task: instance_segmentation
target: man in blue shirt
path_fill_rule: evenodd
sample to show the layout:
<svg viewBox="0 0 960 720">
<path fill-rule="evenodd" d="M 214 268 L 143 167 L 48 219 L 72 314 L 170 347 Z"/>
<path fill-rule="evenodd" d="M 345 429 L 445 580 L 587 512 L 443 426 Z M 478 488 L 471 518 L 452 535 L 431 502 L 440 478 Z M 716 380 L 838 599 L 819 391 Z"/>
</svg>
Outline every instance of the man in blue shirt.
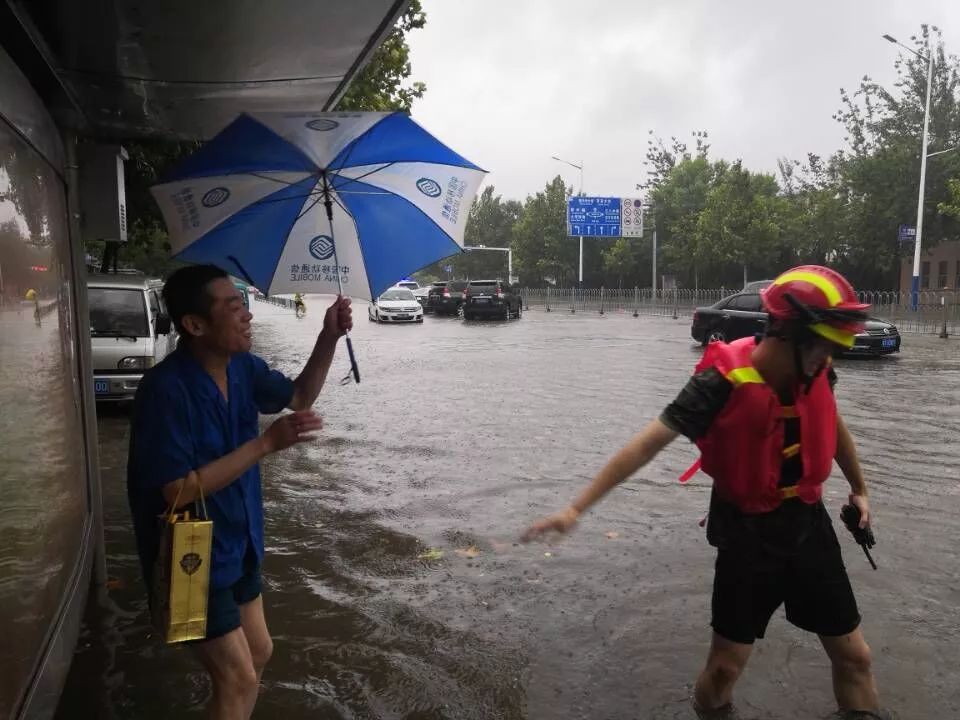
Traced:
<svg viewBox="0 0 960 720">
<path fill-rule="evenodd" d="M 308 362 L 295 381 L 268 367 L 262 359 L 250 353 L 252 316 L 227 274 L 213 265 L 183 267 L 169 277 L 162 294 L 180 338 L 177 350 L 143 376 L 133 408 L 127 487 L 141 563 L 148 589 L 161 538 L 157 517 L 179 497 L 180 508 L 196 501 L 201 488 L 214 526 L 206 640 L 194 644 L 213 681 L 211 718 L 249 718 L 255 704 L 262 671 L 272 652 L 272 642 L 264 618 L 260 569 L 263 556 L 263 513 L 259 461 L 267 455 L 315 438 L 314 432 L 322 427 L 322 419 L 311 409 L 324 384 L 339 338 L 353 326 L 350 299 L 340 298 L 326 311 L 323 328 Z M 261 436 L 257 415 L 278 413 L 286 407 L 294 411 L 275 420 Z"/>
</svg>

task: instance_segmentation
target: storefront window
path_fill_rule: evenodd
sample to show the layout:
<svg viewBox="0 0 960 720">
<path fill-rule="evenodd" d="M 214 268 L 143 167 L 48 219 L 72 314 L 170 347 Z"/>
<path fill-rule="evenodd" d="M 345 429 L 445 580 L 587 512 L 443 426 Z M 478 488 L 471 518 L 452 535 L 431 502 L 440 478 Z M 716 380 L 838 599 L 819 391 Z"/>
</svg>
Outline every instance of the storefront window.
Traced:
<svg viewBox="0 0 960 720">
<path fill-rule="evenodd" d="M 63 601 L 65 588 L 76 566 L 82 542 L 83 525 L 89 510 L 73 315 L 70 265 L 63 182 L 53 168 L 0 117 L 0 409 L 0 631 L 0 717 L 9 717 L 23 698 Z"/>
</svg>

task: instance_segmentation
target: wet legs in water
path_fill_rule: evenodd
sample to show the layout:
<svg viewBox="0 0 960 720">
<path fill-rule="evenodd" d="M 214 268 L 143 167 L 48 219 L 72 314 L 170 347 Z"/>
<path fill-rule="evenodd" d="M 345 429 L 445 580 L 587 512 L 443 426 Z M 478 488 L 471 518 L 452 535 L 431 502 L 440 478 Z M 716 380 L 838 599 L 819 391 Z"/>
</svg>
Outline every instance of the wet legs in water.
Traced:
<svg viewBox="0 0 960 720">
<path fill-rule="evenodd" d="M 262 596 L 240 606 L 241 626 L 221 637 L 204 642 L 196 646 L 200 660 L 211 676 L 213 691 L 207 715 L 213 720 L 246 720 L 251 717 L 257 698 L 263 670 L 272 653 L 273 644 L 267 629 L 263 613 Z"/>
<path fill-rule="evenodd" d="M 851 633 L 837 637 L 819 636 L 831 662 L 834 693 L 840 711 L 876 711 L 879 707 L 878 696 L 872 673 L 870 650 L 863 636 L 862 631 L 858 628 Z M 734 685 L 745 668 L 752 650 L 752 645 L 732 642 L 714 633 L 706 665 L 696 683 L 694 700 L 699 716 L 706 718 L 736 717 L 731 708 Z"/>
<path fill-rule="evenodd" d="M 695 685 L 694 704 L 699 716 L 703 718 L 737 717 L 732 712 L 732 699 L 734 686 L 744 669 L 752 651 L 753 645 L 733 642 L 714 632 L 706 664 Z"/>
</svg>

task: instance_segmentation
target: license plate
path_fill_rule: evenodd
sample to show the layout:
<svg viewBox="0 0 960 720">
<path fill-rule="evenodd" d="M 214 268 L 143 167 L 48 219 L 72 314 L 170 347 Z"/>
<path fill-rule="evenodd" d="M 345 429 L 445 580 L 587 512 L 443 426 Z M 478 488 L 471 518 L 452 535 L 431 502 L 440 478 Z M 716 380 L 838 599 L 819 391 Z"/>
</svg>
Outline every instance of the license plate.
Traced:
<svg viewBox="0 0 960 720">
<path fill-rule="evenodd" d="M 474 302 L 478 304 L 488 304 L 490 300 L 489 298 L 476 298 L 475 297 Z"/>
<path fill-rule="evenodd" d="M 96 394 L 105 394 L 109 393 L 110 386 L 109 385 L 109 381 L 103 380 L 96 380 L 94 384 Z"/>
<path fill-rule="evenodd" d="M 888 338 L 882 340 L 882 347 L 888 348 L 896 346 L 896 338 Z"/>
<path fill-rule="evenodd" d="M 407 320 L 411 318 L 411 315 L 401 314 L 394 316 L 394 318 L 400 320 Z"/>
</svg>

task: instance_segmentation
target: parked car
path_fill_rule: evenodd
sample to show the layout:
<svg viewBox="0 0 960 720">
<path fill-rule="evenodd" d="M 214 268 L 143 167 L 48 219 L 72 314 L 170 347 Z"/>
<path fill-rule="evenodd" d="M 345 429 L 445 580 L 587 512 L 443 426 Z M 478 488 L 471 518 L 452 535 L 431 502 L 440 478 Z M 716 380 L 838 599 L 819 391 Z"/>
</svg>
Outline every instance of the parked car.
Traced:
<svg viewBox="0 0 960 720">
<path fill-rule="evenodd" d="M 394 287 L 387 290 L 368 306 L 368 316 L 370 321 L 383 322 L 423 322 L 423 309 L 417 301 L 412 291 L 406 288 Z"/>
<path fill-rule="evenodd" d="M 98 401 L 112 401 L 132 399 L 145 370 L 157 364 L 175 349 L 176 336 L 161 296 L 162 281 L 133 275 L 92 275 L 87 281 L 95 396 Z"/>
<path fill-rule="evenodd" d="M 434 283 L 427 286 L 421 286 L 414 290 L 413 292 L 417 300 L 426 312 L 427 310 L 427 300 L 430 290 L 440 283 Z"/>
<path fill-rule="evenodd" d="M 741 293 L 758 293 L 770 285 L 773 280 L 766 280 L 752 281 L 747 283 L 741 291 Z"/>
<path fill-rule="evenodd" d="M 745 291 L 730 296 L 709 307 L 696 308 L 690 330 L 692 337 L 703 345 L 713 341 L 727 342 L 765 331 L 768 318 L 767 313 L 763 311 L 760 296 L 757 291 L 749 292 Z M 884 355 L 901 351 L 901 337 L 895 325 L 878 318 L 868 318 L 864 331 L 856 335 L 854 347 L 841 353 L 843 355 Z"/>
<path fill-rule="evenodd" d="M 493 317 L 506 320 L 512 317 L 520 318 L 522 313 L 521 298 L 508 283 L 498 280 L 471 280 L 464 289 L 463 304 L 463 317 L 467 320 L 477 319 L 481 317 Z"/>
<path fill-rule="evenodd" d="M 464 291 L 468 284 L 467 281 L 457 280 L 437 283 L 430 290 L 427 301 L 426 309 L 438 315 L 457 315 L 461 313 L 463 303 Z"/>
<path fill-rule="evenodd" d="M 705 345 L 712 341 L 728 342 L 738 338 L 749 336 L 765 330 L 767 321 L 767 314 L 763 312 L 760 295 L 756 291 L 738 293 L 727 297 L 709 307 L 697 308 L 694 313 L 691 331 L 693 338 Z"/>
</svg>

